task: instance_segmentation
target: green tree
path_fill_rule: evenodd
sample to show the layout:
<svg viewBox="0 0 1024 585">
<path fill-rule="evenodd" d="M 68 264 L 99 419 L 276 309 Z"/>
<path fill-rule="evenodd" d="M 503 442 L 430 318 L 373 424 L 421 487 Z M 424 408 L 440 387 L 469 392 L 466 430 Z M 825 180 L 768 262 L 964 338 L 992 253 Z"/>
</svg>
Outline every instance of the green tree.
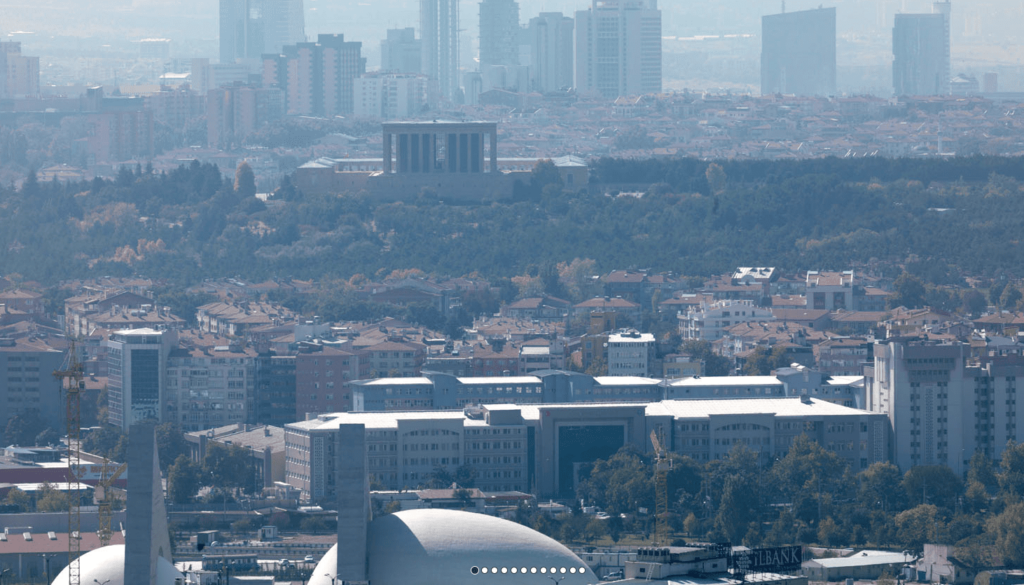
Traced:
<svg viewBox="0 0 1024 585">
<path fill-rule="evenodd" d="M 887 462 L 876 462 L 858 474 L 859 484 L 858 497 L 862 506 L 871 509 L 876 507 L 887 513 L 901 512 L 906 506 L 906 494 L 902 486 L 903 477 L 899 470 L 894 464 Z"/>
<path fill-rule="evenodd" d="M 51 427 L 47 427 L 35 437 L 34 444 L 38 446 L 51 446 L 59 444 L 61 436 L 60 433 Z"/>
<path fill-rule="evenodd" d="M 1002 292 L 999 299 L 1001 308 L 1008 310 L 1015 310 L 1022 299 L 1022 292 L 1010 283 Z"/>
<path fill-rule="evenodd" d="M 40 512 L 58 512 L 67 511 L 68 508 L 69 496 L 55 489 L 48 483 L 43 483 L 40 488 L 36 502 L 36 510 Z"/>
<path fill-rule="evenodd" d="M 898 540 L 904 548 L 915 551 L 921 551 L 925 542 L 936 542 L 937 526 L 939 522 L 938 509 L 935 505 L 923 504 L 898 514 L 895 519 Z"/>
<path fill-rule="evenodd" d="M 732 369 L 732 365 L 729 359 L 715 353 L 710 342 L 703 340 L 689 340 L 684 342 L 679 351 L 680 353 L 691 356 L 695 359 L 704 361 L 705 367 L 705 374 L 708 376 L 725 376 L 729 375 Z"/>
<path fill-rule="evenodd" d="M 592 542 L 601 538 L 607 533 L 606 522 L 597 518 L 592 518 L 586 525 L 584 531 L 584 537 L 588 542 Z"/>
<path fill-rule="evenodd" d="M 770 375 L 771 371 L 786 366 L 786 348 L 780 345 L 773 348 L 768 346 L 758 346 L 748 358 L 743 368 L 744 374 L 753 376 L 762 375 Z"/>
<path fill-rule="evenodd" d="M 979 450 L 974 453 L 970 460 L 967 478 L 969 482 L 975 482 L 979 483 L 987 489 L 994 489 L 998 488 L 998 478 L 991 459 L 984 452 Z"/>
<path fill-rule="evenodd" d="M 235 445 L 226 446 L 216 442 L 208 442 L 206 454 L 202 464 L 202 470 L 206 485 L 235 489 L 253 490 L 255 469 L 249 451 L 241 446 Z"/>
<path fill-rule="evenodd" d="M 891 309 L 902 306 L 911 309 L 920 308 L 925 305 L 926 288 L 923 282 L 919 278 L 908 273 L 904 272 L 894 281 L 893 293 L 887 300 L 887 306 Z"/>
<path fill-rule="evenodd" d="M 1024 503 L 1017 502 L 1009 506 L 1000 514 L 989 521 L 987 531 L 994 539 L 995 545 L 1003 560 L 1008 568 L 1024 568 Z"/>
<path fill-rule="evenodd" d="M 180 456 L 189 454 L 191 449 L 189 443 L 185 440 L 184 435 L 177 423 L 167 422 L 156 426 L 155 431 L 161 470 L 166 473 L 172 463 L 176 462 Z"/>
<path fill-rule="evenodd" d="M 12 487 L 8 493 L 4 501 L 4 505 L 12 506 L 16 508 L 18 512 L 29 512 L 32 506 L 32 501 L 31 496 L 22 490 L 16 487 Z"/>
<path fill-rule="evenodd" d="M 192 501 L 201 487 L 201 477 L 202 471 L 199 465 L 185 455 L 179 455 L 169 469 L 167 476 L 167 490 L 169 499 L 176 504 L 186 504 Z"/>
<path fill-rule="evenodd" d="M 1008 502 L 1020 502 L 1024 496 L 1024 445 L 1011 440 L 1007 444 L 1002 457 L 998 479 L 1001 496 Z"/>
<path fill-rule="evenodd" d="M 8 443 L 19 446 L 33 446 L 35 439 L 42 429 L 46 426 L 39 415 L 39 411 L 35 409 L 29 409 L 17 413 L 9 419 L 5 431 L 5 438 Z"/>
<path fill-rule="evenodd" d="M 955 472 L 945 465 L 935 465 L 933 466 L 914 466 L 905 475 L 903 481 L 903 487 L 911 505 L 932 504 L 950 510 L 954 510 L 956 506 L 956 501 L 963 490 L 962 482 Z"/>
<path fill-rule="evenodd" d="M 249 198 L 254 197 L 257 191 L 253 170 L 247 162 L 243 162 L 237 166 L 235 177 L 234 189 L 237 194 L 243 198 Z"/>
<path fill-rule="evenodd" d="M 796 517 L 808 522 L 822 520 L 817 514 L 824 516 L 829 513 L 828 504 L 834 496 L 840 495 L 850 486 L 843 480 L 847 465 L 845 461 L 833 452 L 823 449 L 817 442 L 810 440 L 805 434 L 795 438 L 786 455 L 773 466 L 771 472 L 775 487 L 781 494 L 784 500 L 792 503 Z"/>
<path fill-rule="evenodd" d="M 972 317 L 977 317 L 986 310 L 988 303 L 984 295 L 979 291 L 975 289 L 971 289 L 962 293 L 962 308 Z"/>
<path fill-rule="evenodd" d="M 318 516 L 310 516 L 303 519 L 300 523 L 300 529 L 304 532 L 315 534 L 325 532 L 328 528 L 327 524 L 324 519 Z"/>
</svg>

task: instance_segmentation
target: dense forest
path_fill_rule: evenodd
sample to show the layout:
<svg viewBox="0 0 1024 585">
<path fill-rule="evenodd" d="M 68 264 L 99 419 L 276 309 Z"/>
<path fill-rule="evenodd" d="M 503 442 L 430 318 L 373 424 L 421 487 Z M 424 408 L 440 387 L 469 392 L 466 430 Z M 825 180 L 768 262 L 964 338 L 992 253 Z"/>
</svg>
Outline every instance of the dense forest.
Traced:
<svg viewBox="0 0 1024 585">
<path fill-rule="evenodd" d="M 784 269 L 843 268 L 877 261 L 890 266 L 935 258 L 958 274 L 1015 274 L 1024 264 L 1019 232 L 1024 218 L 1024 159 L 979 157 L 945 160 L 827 159 L 796 162 L 665 160 L 639 161 L 604 159 L 594 163 L 591 189 L 572 194 L 562 188 L 553 166 L 542 164 L 511 201 L 481 206 L 454 206 L 429 191 L 408 203 L 379 203 L 366 194 L 316 195 L 299 193 L 287 179 L 270 208 L 255 197 L 251 171 L 243 165 L 234 181 L 224 179 L 217 167 L 196 162 L 164 174 L 139 167 L 122 169 L 115 179 L 76 183 L 39 182 L 30 174 L 19 189 L 0 186 L 0 268 L 49 285 L 61 279 L 101 274 L 164 277 L 183 285 L 208 277 L 235 276 L 257 281 L 271 277 L 328 278 L 372 277 L 412 268 L 439 275 L 477 274 L 493 279 L 538 273 L 548 266 L 578 258 L 594 259 L 597 271 L 633 267 L 695 275 L 720 273 L 741 265 L 773 265 Z M 627 185 L 650 185 L 641 196 L 616 196 Z"/>
</svg>

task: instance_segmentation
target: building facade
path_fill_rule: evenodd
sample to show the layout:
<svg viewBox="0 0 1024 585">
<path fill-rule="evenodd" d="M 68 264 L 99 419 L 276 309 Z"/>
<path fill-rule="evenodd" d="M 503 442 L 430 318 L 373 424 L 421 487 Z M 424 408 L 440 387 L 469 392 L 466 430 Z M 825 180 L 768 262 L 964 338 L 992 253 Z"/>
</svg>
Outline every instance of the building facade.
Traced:
<svg viewBox="0 0 1024 585">
<path fill-rule="evenodd" d="M 422 63 L 421 72 L 436 81 L 440 97 L 452 101 L 457 101 L 460 93 L 459 80 L 459 0 L 420 0 L 420 29 L 422 48 Z"/>
<path fill-rule="evenodd" d="M 287 115 L 308 115 L 331 116 L 352 114 L 354 110 L 354 81 L 366 72 L 366 61 L 361 55 L 361 42 L 346 42 L 343 35 L 330 35 L 320 34 L 316 43 L 302 42 L 284 46 L 278 54 L 264 54 L 262 73 L 264 87 L 275 87 L 280 89 L 284 96 L 284 108 Z"/>
<path fill-rule="evenodd" d="M 176 331 L 158 331 L 151 329 L 128 329 L 113 333 L 104 344 L 107 348 L 108 372 L 108 422 L 126 431 L 135 422 L 152 419 L 163 423 L 167 416 L 167 405 L 172 399 L 165 380 L 170 352 L 177 347 L 178 336 Z"/>
<path fill-rule="evenodd" d="M 609 376 L 636 376 L 645 377 L 650 376 L 654 358 L 656 342 L 653 334 L 628 331 L 609 335 L 606 352 Z"/>
<path fill-rule="evenodd" d="M 887 460 L 889 434 L 886 416 L 855 410 L 806 397 L 769 400 L 700 401 L 668 401 L 652 404 L 633 403 L 577 405 L 488 405 L 462 412 L 330 413 L 285 427 L 286 481 L 301 491 L 303 501 L 320 502 L 334 497 L 335 442 L 340 428 L 363 424 L 370 475 L 388 489 L 405 489 L 428 483 L 437 467 L 452 473 L 462 465 L 477 471 L 476 487 L 486 491 L 527 491 L 542 497 L 572 497 L 578 484 L 580 467 L 610 456 L 627 444 L 649 453 L 651 432 L 660 429 L 672 451 L 703 461 L 725 458 L 736 445 L 745 445 L 767 462 L 784 455 L 797 436 L 805 435 L 840 456 L 854 470 L 864 469 L 874 462 Z"/>
<path fill-rule="evenodd" d="M 399 29 L 387 29 L 386 38 L 381 41 L 381 72 L 408 73 L 417 74 L 422 72 L 422 41 L 416 38 L 414 27 Z"/>
<path fill-rule="evenodd" d="M 5 427 L 11 417 L 35 409 L 45 424 L 60 432 L 64 427 L 64 410 L 62 402 L 61 382 L 53 376 L 53 372 L 61 369 L 66 352 L 52 347 L 40 339 L 20 338 L 0 338 L 0 402 L 4 407 L 0 421 Z"/>
<path fill-rule="evenodd" d="M 519 4 L 514 0 L 481 0 L 479 8 L 480 51 L 479 60 L 481 67 L 490 66 L 519 66 Z"/>
<path fill-rule="evenodd" d="M 552 92 L 574 87 L 574 33 L 575 21 L 559 12 L 543 12 L 538 16 L 530 19 L 528 27 L 528 36 L 531 48 L 530 76 L 531 90 L 543 93 Z"/>
<path fill-rule="evenodd" d="M 596 92 L 608 99 L 625 96 L 661 93 L 662 87 L 661 11 L 657 9 L 657 0 L 594 0 L 590 10 L 576 12 L 576 88 L 582 92 Z"/>
<path fill-rule="evenodd" d="M 303 0 L 220 0 L 219 8 L 220 46 L 220 63 L 225 64 L 233 63 L 240 59 L 259 60 L 263 54 L 280 52 L 284 45 L 305 41 Z"/>
<path fill-rule="evenodd" d="M 821 8 L 817 9 L 762 16 L 761 95 L 780 94 L 792 94 L 800 96 L 830 96 L 836 94 L 836 8 Z"/>
<path fill-rule="evenodd" d="M 385 74 L 368 74 L 354 80 L 354 94 L 353 113 L 356 117 L 380 120 L 388 120 L 414 117 L 425 109 L 429 82 L 426 77 L 417 74 L 387 73 Z"/>
<path fill-rule="evenodd" d="M 715 341 L 721 339 L 725 334 L 728 328 L 740 323 L 765 322 L 771 322 L 775 320 L 770 308 L 763 308 L 748 300 L 722 300 L 709 303 L 703 300 L 698 307 L 692 307 L 685 315 L 680 313 L 678 317 L 680 333 L 684 339 Z"/>
<path fill-rule="evenodd" d="M 176 349 L 171 351 L 167 361 L 166 376 L 167 393 L 170 397 L 166 420 L 175 422 L 186 432 L 202 431 L 231 424 L 255 422 L 256 390 L 256 351 L 235 346 L 217 346 L 212 351 Z"/>
<path fill-rule="evenodd" d="M 949 93 L 949 74 L 950 64 L 948 20 L 942 12 L 931 14 L 895 14 L 892 43 L 893 49 L 893 90 L 897 96 L 914 96 L 945 95 Z"/>
</svg>

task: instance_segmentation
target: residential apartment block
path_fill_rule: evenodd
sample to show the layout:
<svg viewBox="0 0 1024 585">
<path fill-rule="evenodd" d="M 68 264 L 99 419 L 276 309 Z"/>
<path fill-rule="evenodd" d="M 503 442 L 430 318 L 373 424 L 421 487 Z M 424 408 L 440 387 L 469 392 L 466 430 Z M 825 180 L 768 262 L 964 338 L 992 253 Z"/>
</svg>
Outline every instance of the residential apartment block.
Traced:
<svg viewBox="0 0 1024 585">
<path fill-rule="evenodd" d="M 255 421 L 256 381 L 256 352 L 236 345 L 225 345 L 207 349 L 173 349 L 167 359 L 166 376 L 166 393 L 169 397 L 166 420 L 175 421 L 185 432 L 200 431 L 238 423 L 251 423 Z"/>
<path fill-rule="evenodd" d="M 686 314 L 680 313 L 678 317 L 680 333 L 685 340 L 695 339 L 713 341 L 721 339 L 725 334 L 725 330 L 739 323 L 762 322 L 771 322 L 775 320 L 770 308 L 763 308 L 748 300 L 722 300 L 711 302 L 702 301 L 699 306 L 691 307 Z"/>
<path fill-rule="evenodd" d="M 888 416 L 893 429 L 893 461 L 903 469 L 916 465 L 946 465 L 958 472 L 966 472 L 969 460 L 974 453 L 982 453 L 997 462 L 1009 440 L 1024 441 L 1024 430 L 1018 422 L 1024 415 L 1024 406 L 1017 403 L 1016 380 L 1024 375 L 1024 363 L 1020 356 L 972 356 L 970 344 L 921 338 L 897 338 L 876 342 L 874 349 L 874 366 L 867 369 L 868 409 Z"/>
<path fill-rule="evenodd" d="M 606 355 L 609 376 L 632 376 L 645 377 L 650 376 L 655 355 L 655 349 L 656 342 L 653 334 L 647 333 L 642 334 L 634 330 L 612 334 L 608 336 Z"/>
<path fill-rule="evenodd" d="M 58 431 L 64 428 L 63 422 L 65 412 L 62 401 L 61 382 L 53 376 L 53 372 L 61 369 L 66 352 L 53 346 L 45 339 L 26 337 L 19 338 L 3 337 L 0 341 L 0 404 L 2 408 L 0 421 L 5 427 L 11 417 L 35 409 L 46 425 Z"/>
<path fill-rule="evenodd" d="M 531 48 L 530 77 L 531 89 L 542 93 L 558 91 L 574 87 L 574 31 L 575 23 L 573 19 L 558 12 L 542 12 L 536 17 L 530 19 L 528 26 L 528 36 Z"/>
<path fill-rule="evenodd" d="M 762 16 L 761 95 L 778 94 L 793 94 L 799 96 L 831 96 L 836 94 L 836 9 L 832 7 Z"/>
</svg>

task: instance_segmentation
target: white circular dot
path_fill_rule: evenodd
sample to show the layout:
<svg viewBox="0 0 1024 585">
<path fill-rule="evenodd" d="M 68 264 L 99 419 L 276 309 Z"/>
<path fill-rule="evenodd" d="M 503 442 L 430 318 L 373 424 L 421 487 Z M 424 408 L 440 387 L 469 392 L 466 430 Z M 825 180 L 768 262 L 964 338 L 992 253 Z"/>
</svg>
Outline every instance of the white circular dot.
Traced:
<svg viewBox="0 0 1024 585">
<path fill-rule="evenodd" d="M 540 571 L 542 574 L 546 574 L 547 572 L 547 568 L 543 567 L 541 567 Z"/>
<path fill-rule="evenodd" d="M 527 573 L 527 568 L 523 567 L 522 569 L 521 567 L 521 573 L 523 574 Z"/>
<path fill-rule="evenodd" d="M 487 574 L 488 572 L 488 568 L 485 567 L 481 569 L 481 571 L 483 574 Z"/>
<path fill-rule="evenodd" d="M 553 567 L 550 569 L 550 573 L 554 574 L 557 573 L 557 568 Z"/>
<path fill-rule="evenodd" d="M 576 572 L 576 568 L 574 567 L 572 568 L 570 568 L 569 572 L 573 574 L 577 573 Z"/>
<path fill-rule="evenodd" d="M 511 569 L 511 573 L 516 574 L 518 571 L 519 570 L 515 567 L 512 567 Z"/>
<path fill-rule="evenodd" d="M 582 574 L 585 572 L 585 569 L 581 567 L 581 568 L 578 569 L 578 571 L 581 575 Z"/>
<path fill-rule="evenodd" d="M 496 567 L 492 567 L 491 571 L 493 574 L 497 574 L 498 573 L 498 569 Z"/>
<path fill-rule="evenodd" d="M 563 566 L 560 570 L 560 572 L 564 574 L 565 572 L 566 574 L 566 568 L 564 567 Z"/>
<path fill-rule="evenodd" d="M 506 573 L 508 572 L 508 569 L 504 567 L 501 568 L 501 573 L 505 574 Z"/>
<path fill-rule="evenodd" d="M 533 574 L 537 573 L 537 569 L 536 567 L 532 567 L 530 570 L 531 573 Z"/>
</svg>

